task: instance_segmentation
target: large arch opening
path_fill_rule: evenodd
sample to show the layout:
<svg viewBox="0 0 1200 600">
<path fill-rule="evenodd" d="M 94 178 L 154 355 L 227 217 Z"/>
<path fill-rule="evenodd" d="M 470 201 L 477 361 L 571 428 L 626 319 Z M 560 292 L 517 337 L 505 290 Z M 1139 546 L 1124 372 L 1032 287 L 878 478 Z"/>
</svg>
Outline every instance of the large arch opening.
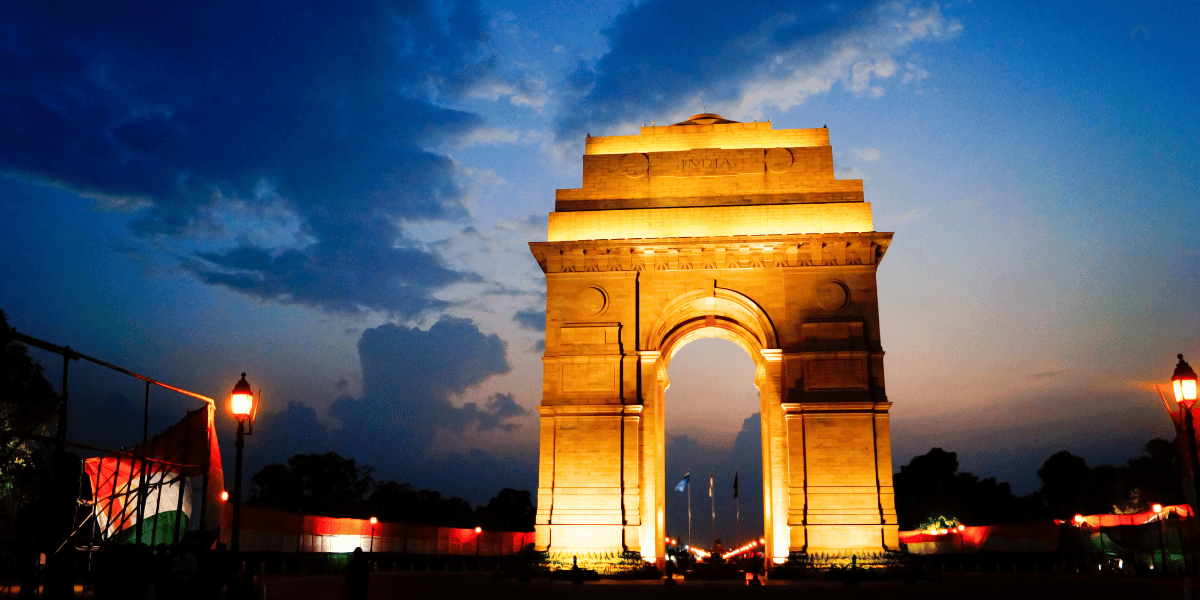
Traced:
<svg viewBox="0 0 1200 600">
<path fill-rule="evenodd" d="M 656 381 L 653 392 L 645 397 L 647 426 L 653 443 L 644 455 L 650 489 L 645 490 L 646 509 L 653 507 L 655 526 L 642 532 L 643 552 L 652 543 L 658 557 L 665 556 L 666 499 L 676 492 L 665 484 L 678 473 L 667 476 L 665 423 L 664 416 L 670 411 L 665 402 L 669 381 L 667 367 L 678 353 L 691 342 L 706 338 L 717 338 L 729 341 L 742 349 L 754 363 L 753 385 L 757 388 L 760 431 L 758 449 L 761 457 L 758 474 L 760 516 L 753 529 L 766 539 L 765 555 L 778 562 L 786 557 L 788 545 L 786 481 L 782 441 L 783 415 L 780 408 L 779 355 L 775 327 L 760 306 L 748 297 L 737 292 L 715 286 L 682 294 L 665 305 L 652 325 L 648 327 L 645 341 L 648 352 L 643 353 L 643 366 Z M 712 536 L 711 508 L 707 505 L 707 473 L 693 472 L 693 485 L 703 491 L 701 514 L 709 517 L 707 538 Z M 692 538 L 702 547 L 711 547 L 713 540 L 697 537 L 695 496 L 693 499 Z M 732 474 L 728 474 L 727 489 L 732 497 Z"/>
<path fill-rule="evenodd" d="M 718 539 L 726 550 L 763 536 L 761 425 L 758 389 L 754 382 L 758 364 L 746 349 L 720 335 L 720 329 L 707 330 L 712 336 L 678 343 L 664 362 L 669 382 L 664 401 L 666 486 L 665 490 L 666 537 L 707 548 Z M 674 489 L 687 472 L 691 473 L 692 489 L 679 492 Z M 708 498 L 709 474 L 713 476 L 714 495 Z M 691 504 L 691 536 L 689 540 L 689 493 Z M 733 488 L 737 476 L 737 497 Z"/>
</svg>

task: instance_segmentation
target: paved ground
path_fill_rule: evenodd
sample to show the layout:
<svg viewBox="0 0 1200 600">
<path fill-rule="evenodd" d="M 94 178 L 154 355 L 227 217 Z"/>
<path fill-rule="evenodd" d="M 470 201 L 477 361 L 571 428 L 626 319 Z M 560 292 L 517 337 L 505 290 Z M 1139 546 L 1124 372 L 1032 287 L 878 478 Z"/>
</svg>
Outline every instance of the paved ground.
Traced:
<svg viewBox="0 0 1200 600">
<path fill-rule="evenodd" d="M 1077 598 L 1093 600 L 1183 599 L 1186 586 L 1184 579 L 1146 579 L 1068 575 L 1006 574 L 947 574 L 941 581 L 906 584 L 899 582 L 864 583 L 857 586 L 846 586 L 841 583 L 772 581 L 762 588 L 749 588 L 736 582 L 681 582 L 675 586 L 667 586 L 660 582 L 590 582 L 578 586 L 563 582 L 536 581 L 523 585 L 511 579 L 502 583 L 494 581 L 490 575 L 477 573 L 443 574 L 377 572 L 372 574 L 369 600 L 412 599 L 456 600 L 463 598 L 484 600 L 597 599 L 639 600 L 643 599 L 698 600 L 754 597 L 795 600 L 844 599 L 900 600 L 941 598 L 974 599 L 1060 600 Z M 341 598 L 342 576 L 306 575 L 267 576 L 267 589 L 271 599 L 324 600 Z"/>
</svg>

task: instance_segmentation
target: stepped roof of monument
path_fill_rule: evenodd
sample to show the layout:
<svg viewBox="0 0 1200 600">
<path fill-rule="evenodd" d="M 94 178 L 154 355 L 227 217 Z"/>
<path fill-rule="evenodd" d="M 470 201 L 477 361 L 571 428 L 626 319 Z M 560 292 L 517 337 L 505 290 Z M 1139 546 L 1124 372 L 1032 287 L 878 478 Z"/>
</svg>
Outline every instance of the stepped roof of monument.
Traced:
<svg viewBox="0 0 1200 600">
<path fill-rule="evenodd" d="M 727 123 L 739 123 L 739 122 L 726 119 L 719 115 L 714 113 L 702 113 L 691 116 L 688 120 L 673 124 L 673 126 L 696 125 L 726 124 Z"/>
</svg>

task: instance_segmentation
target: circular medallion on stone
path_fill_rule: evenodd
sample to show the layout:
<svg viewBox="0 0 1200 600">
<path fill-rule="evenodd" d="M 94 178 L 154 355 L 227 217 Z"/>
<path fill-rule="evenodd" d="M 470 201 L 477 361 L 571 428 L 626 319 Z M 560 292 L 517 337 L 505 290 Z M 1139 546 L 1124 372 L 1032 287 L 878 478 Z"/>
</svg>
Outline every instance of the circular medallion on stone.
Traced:
<svg viewBox="0 0 1200 600">
<path fill-rule="evenodd" d="M 775 173 L 780 173 L 789 170 L 793 162 L 793 156 L 789 149 L 783 148 L 771 148 L 766 151 L 765 159 L 768 170 Z"/>
<path fill-rule="evenodd" d="M 621 162 L 621 167 L 622 173 L 631 178 L 639 178 L 645 176 L 648 171 L 648 158 L 645 154 L 637 153 L 625 155 Z"/>
<path fill-rule="evenodd" d="M 580 317 L 592 317 L 600 315 L 607 309 L 608 299 L 606 292 L 601 288 L 597 286 L 591 286 L 580 291 L 572 303 L 574 305 L 576 315 Z"/>
<path fill-rule="evenodd" d="M 818 284 L 815 289 L 815 298 L 817 305 L 826 310 L 835 311 L 845 307 L 848 303 L 849 299 L 849 291 L 845 284 L 839 281 L 835 281 L 831 280 Z"/>
</svg>

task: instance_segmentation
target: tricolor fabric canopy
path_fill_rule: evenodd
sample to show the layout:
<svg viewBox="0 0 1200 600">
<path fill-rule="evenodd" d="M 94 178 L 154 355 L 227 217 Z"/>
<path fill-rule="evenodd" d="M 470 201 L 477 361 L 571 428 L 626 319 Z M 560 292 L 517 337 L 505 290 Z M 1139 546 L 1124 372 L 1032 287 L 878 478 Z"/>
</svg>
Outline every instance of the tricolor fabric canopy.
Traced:
<svg viewBox="0 0 1200 600">
<path fill-rule="evenodd" d="M 84 460 L 84 468 L 91 483 L 93 515 L 104 539 L 120 542 L 139 542 L 148 544 L 175 543 L 193 522 L 193 497 L 196 488 L 206 489 L 206 514 L 203 522 L 208 527 L 218 527 L 221 519 L 223 474 L 214 422 L 215 407 L 210 405 L 188 412 L 185 418 L 145 443 L 110 455 Z M 143 502 L 141 536 L 137 537 L 140 498 Z M 192 482 L 197 479 L 202 480 L 198 486 Z"/>
</svg>

